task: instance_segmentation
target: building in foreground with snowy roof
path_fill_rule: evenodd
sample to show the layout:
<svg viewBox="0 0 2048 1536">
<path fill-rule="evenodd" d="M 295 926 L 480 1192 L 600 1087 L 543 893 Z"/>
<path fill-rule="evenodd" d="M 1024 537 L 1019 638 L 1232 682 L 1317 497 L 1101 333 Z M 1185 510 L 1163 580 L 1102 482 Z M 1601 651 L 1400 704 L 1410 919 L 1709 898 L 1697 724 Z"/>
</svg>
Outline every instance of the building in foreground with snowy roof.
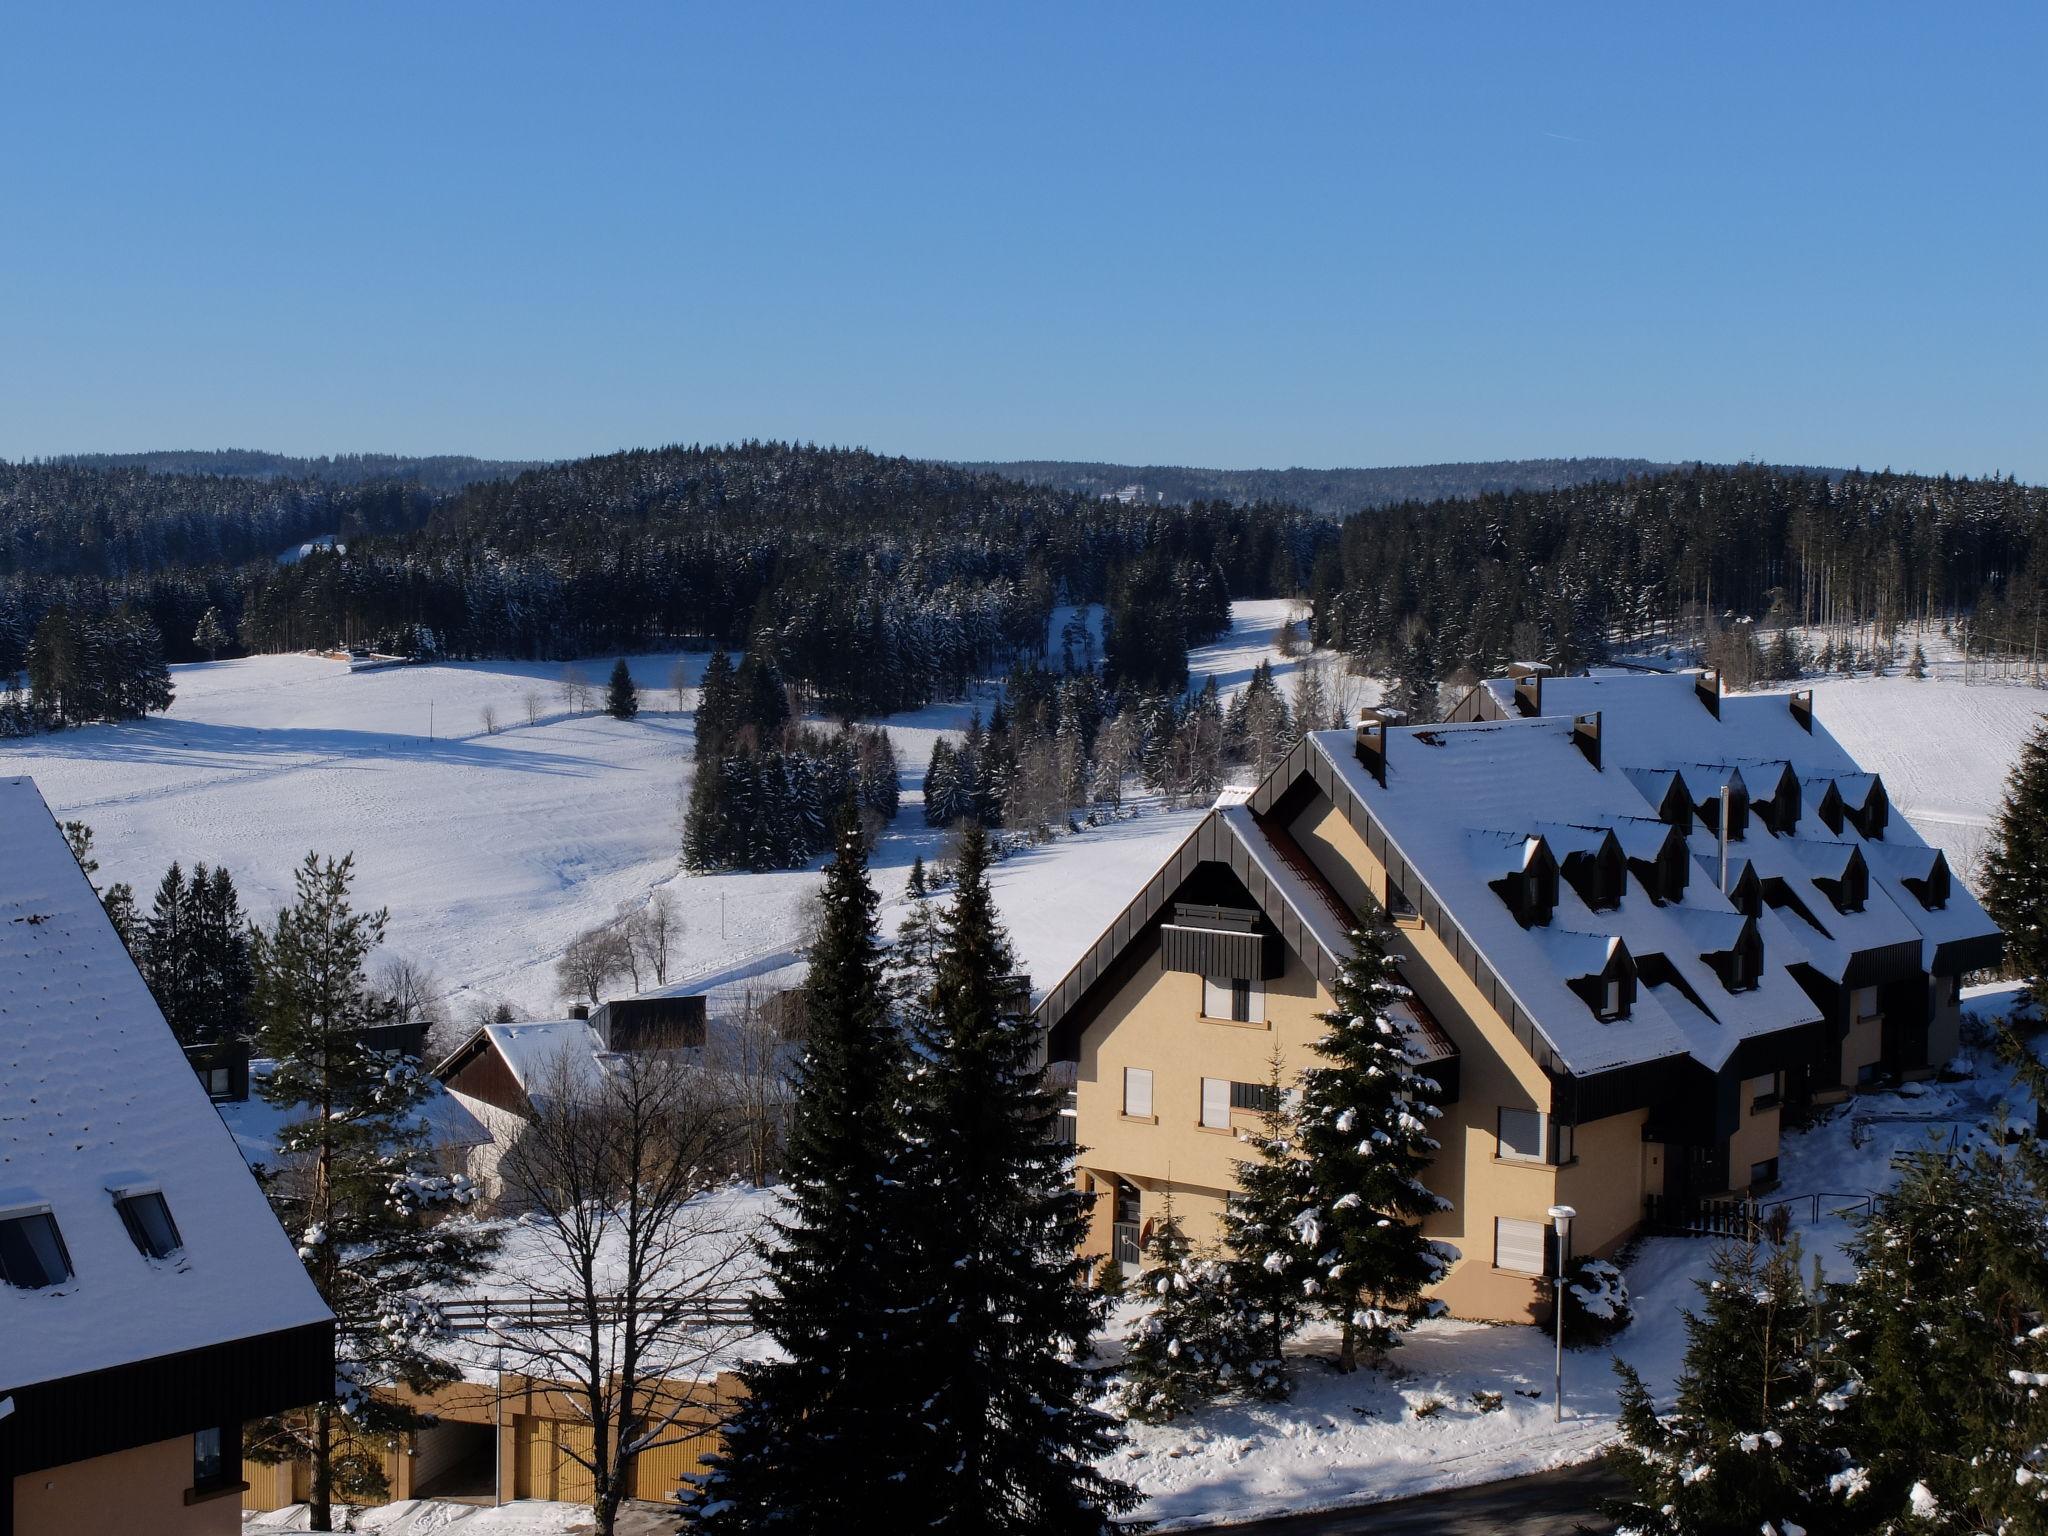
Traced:
<svg viewBox="0 0 2048 1536">
<path fill-rule="evenodd" d="M 1578 1252 L 1608 1252 L 1655 1214 L 1776 1182 L 1780 1118 L 1786 1106 L 1838 1100 L 1877 1080 L 1929 1074 L 1957 1050 L 1961 976 L 1999 960 L 1997 927 L 1814 716 L 1810 694 L 1723 697 L 1713 675 L 1558 678 L 1527 668 L 1477 689 L 1448 724 L 1414 728 L 1370 710 L 1356 731 L 1312 732 L 1257 788 L 1225 797 L 1039 1007 L 1053 1059 L 1072 1063 L 1080 1180 L 1097 1198 L 1093 1247 L 1131 1264 L 1169 1193 L 1192 1238 L 1214 1235 L 1277 1051 L 1288 1079 L 1307 1064 L 1352 927 L 1384 916 L 1413 1004 L 1405 1021 L 1417 1058 L 1446 1090 L 1432 1187 L 1452 1203 L 1427 1229 L 1462 1255 L 1437 1292 L 1458 1316 L 1524 1321 L 1543 1311 L 1547 1208 L 1573 1205 Z"/>
<path fill-rule="evenodd" d="M 89 1531 L 133 1530 L 184 1536 L 240 1530 L 241 1424 L 328 1396 L 333 1388 L 333 1322 L 30 779 L 0 779 L 0 1536 L 70 1536 Z"/>
</svg>

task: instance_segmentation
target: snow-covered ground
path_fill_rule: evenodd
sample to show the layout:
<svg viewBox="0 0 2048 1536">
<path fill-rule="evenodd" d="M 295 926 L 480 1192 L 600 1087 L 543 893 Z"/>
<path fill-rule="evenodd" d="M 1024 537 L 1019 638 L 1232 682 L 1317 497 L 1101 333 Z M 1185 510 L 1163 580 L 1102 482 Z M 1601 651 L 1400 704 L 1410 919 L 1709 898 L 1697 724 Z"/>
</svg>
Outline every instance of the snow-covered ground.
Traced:
<svg viewBox="0 0 2048 1536">
<path fill-rule="evenodd" d="M 251 913 L 262 919 L 291 896 L 293 868 L 309 852 L 356 855 L 358 901 L 391 909 L 385 953 L 422 963 L 448 986 L 450 1015 L 504 997 L 530 1017 L 558 1012 L 553 962 L 577 933 L 666 884 L 676 893 L 686 925 L 671 977 L 767 970 L 793 949 L 816 870 L 692 877 L 678 871 L 679 817 L 693 756 L 695 687 L 707 657 L 693 652 L 630 658 L 643 709 L 632 722 L 568 709 L 560 695 L 560 665 L 512 662 L 455 663 L 350 674 L 344 665 L 307 656 L 270 656 L 174 668 L 177 702 L 164 717 L 0 743 L 0 775 L 30 774 L 58 815 L 93 825 L 103 881 L 130 881 L 144 907 L 171 860 L 227 865 Z M 1023 960 L 1042 986 L 1057 978 L 1189 828 L 1197 813 L 1153 811 L 1005 862 L 994 881 Z M 963 730 L 982 697 L 895 716 L 887 722 L 903 765 L 904 810 L 875 853 L 877 888 L 896 898 L 913 857 L 937 855 L 943 838 L 922 824 L 919 788 L 934 740 Z M 1195 672 L 1234 689 L 1276 641 L 1286 604 L 1241 603 L 1234 635 L 1196 653 Z M 1100 610 L 1060 610 L 1052 634 L 1077 614 L 1099 643 Z M 579 670 L 598 695 L 606 667 L 586 661 Z M 668 680 L 679 663 L 689 684 L 680 707 Z"/>
<path fill-rule="evenodd" d="M 1566 1351 L 1563 1423 L 1554 1421 L 1553 1342 L 1538 1329 L 1442 1321 L 1420 1325 L 1394 1354 L 1391 1372 L 1341 1376 L 1308 1355 L 1295 1367 L 1296 1394 L 1286 1403 L 1219 1406 L 1165 1426 L 1131 1425 L 1128 1445 L 1109 1465 L 1148 1496 L 1141 1515 L 1167 1528 L 1393 1498 L 1528 1473 L 1589 1459 L 1615 1438 L 1617 1403 L 1613 1356 L 1630 1362 L 1665 1402 L 1683 1363 L 1683 1312 L 1695 1307 L 1716 1244 L 1708 1239 L 1654 1237 L 1640 1242 L 1626 1271 L 1637 1320 L 1609 1346 Z M 1784 1137 L 1780 1195 L 1789 1199 L 1821 1193 L 1816 1222 L 1811 1203 L 1798 1200 L 1793 1228 L 1807 1254 L 1820 1257 L 1831 1279 L 1850 1273 L 1842 1245 L 1854 1234 L 1860 1198 L 1895 1183 L 1894 1156 L 1992 1136 L 2016 1096 L 2011 1074 L 1979 1050 L 1964 1081 L 1906 1085 L 1900 1092 L 1859 1095 L 1810 1129 Z M 1970 990 L 1968 1012 L 1985 1020 L 2011 1011 L 2015 989 L 2004 985 Z M 1307 1352 L 1333 1355 L 1332 1342 L 1305 1338 Z M 1500 1407 L 1483 1411 L 1476 1393 L 1500 1394 Z M 1422 1418 L 1416 1409 L 1441 1404 Z"/>
</svg>

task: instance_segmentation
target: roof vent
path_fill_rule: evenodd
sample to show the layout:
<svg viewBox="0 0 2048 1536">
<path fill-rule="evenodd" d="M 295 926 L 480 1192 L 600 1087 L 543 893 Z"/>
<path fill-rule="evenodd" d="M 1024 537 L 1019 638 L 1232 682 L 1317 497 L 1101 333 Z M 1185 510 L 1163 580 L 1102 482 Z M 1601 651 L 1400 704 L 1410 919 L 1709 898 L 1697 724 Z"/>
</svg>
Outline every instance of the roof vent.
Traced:
<svg viewBox="0 0 2048 1536">
<path fill-rule="evenodd" d="M 1602 713 L 1597 711 L 1590 714 L 1576 716 L 1573 721 L 1572 736 L 1573 743 L 1597 771 L 1602 767 L 1601 735 L 1602 731 Z"/>
<path fill-rule="evenodd" d="M 1695 676 L 1695 692 L 1701 703 L 1718 719 L 1721 713 L 1722 673 L 1717 669 L 1704 669 Z"/>
<path fill-rule="evenodd" d="M 1814 701 L 1814 691 L 1810 688 L 1793 692 L 1789 696 L 1789 705 L 1792 716 L 1802 729 L 1810 734 L 1813 729 Z"/>
</svg>

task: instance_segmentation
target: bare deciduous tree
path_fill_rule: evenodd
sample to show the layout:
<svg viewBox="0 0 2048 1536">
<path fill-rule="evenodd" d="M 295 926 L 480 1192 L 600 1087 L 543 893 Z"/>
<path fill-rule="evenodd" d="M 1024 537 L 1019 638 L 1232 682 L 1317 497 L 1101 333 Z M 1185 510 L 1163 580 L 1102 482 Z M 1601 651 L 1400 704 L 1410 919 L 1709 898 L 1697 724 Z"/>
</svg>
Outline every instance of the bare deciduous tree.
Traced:
<svg viewBox="0 0 2048 1536">
<path fill-rule="evenodd" d="M 591 687 L 579 668 L 571 663 L 563 666 L 558 687 L 559 695 L 566 709 L 577 714 L 587 711 L 590 705 Z"/>
<path fill-rule="evenodd" d="M 671 667 L 668 676 L 668 684 L 674 695 L 676 713 L 681 714 L 685 712 L 687 696 L 689 689 L 687 664 L 679 658 Z"/>
<path fill-rule="evenodd" d="M 720 1023 L 707 1045 L 706 1066 L 721 1079 L 735 1114 L 742 1172 L 757 1186 L 764 1186 L 779 1168 L 793 1093 L 789 1074 L 794 1053 L 781 1026 L 783 1017 L 802 1004 L 800 995 L 782 992 L 758 992 L 750 986 L 743 994 L 738 1010 Z"/>
<path fill-rule="evenodd" d="M 640 913 L 634 932 L 634 941 L 642 964 L 652 975 L 656 986 L 667 984 L 671 953 L 685 930 L 673 893 L 666 888 L 656 888 Z"/>
<path fill-rule="evenodd" d="M 557 962 L 556 973 L 560 993 L 565 999 L 587 1001 L 593 1004 L 601 1002 L 605 983 L 629 971 L 628 948 L 616 927 L 608 925 L 586 931 L 573 941 Z"/>
<path fill-rule="evenodd" d="M 499 727 L 497 714 L 494 706 L 486 704 L 480 711 L 480 718 L 482 726 L 486 734 L 493 735 L 498 734 Z"/>
<path fill-rule="evenodd" d="M 497 1331 L 507 1365 L 531 1381 L 552 1415 L 582 1424 L 588 1436 L 566 1436 L 560 1452 L 589 1473 L 596 1530 L 609 1536 L 634 1483 L 639 1456 L 707 1433 L 721 1416 L 715 1361 L 747 1329 L 740 1301 L 752 1264 L 742 1207 L 722 1188 L 735 1156 L 736 1119 L 721 1080 L 676 1052 L 640 1051 L 621 1054 L 600 1068 L 566 1053 L 545 1069 L 531 1098 L 533 1113 L 499 1167 L 507 1198 L 523 1207 L 539 1258 L 527 1268 L 530 1310 Z"/>
<path fill-rule="evenodd" d="M 541 693 L 536 689 L 529 689 L 522 696 L 527 724 L 534 725 L 539 722 L 543 701 Z"/>
</svg>

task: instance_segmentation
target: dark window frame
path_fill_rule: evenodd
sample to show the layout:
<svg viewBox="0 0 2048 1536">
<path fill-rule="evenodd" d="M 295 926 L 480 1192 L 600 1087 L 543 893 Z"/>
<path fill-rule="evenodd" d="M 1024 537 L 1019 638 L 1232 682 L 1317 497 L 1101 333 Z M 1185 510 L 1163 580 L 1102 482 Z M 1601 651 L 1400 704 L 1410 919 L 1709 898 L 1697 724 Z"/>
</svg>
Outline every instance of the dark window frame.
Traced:
<svg viewBox="0 0 2048 1536">
<path fill-rule="evenodd" d="M 116 1195 L 115 1204 L 130 1238 L 141 1253 L 151 1259 L 166 1260 L 182 1252 L 185 1244 L 161 1190 L 140 1190 Z M 148 1216 L 160 1214 L 167 1244 L 151 1230 Z"/>
<path fill-rule="evenodd" d="M 0 1217 L 0 1234 L 18 1226 L 22 1231 L 16 1239 L 16 1260 L 10 1265 L 7 1245 L 0 1242 L 0 1282 L 25 1290 L 40 1290 L 63 1284 L 75 1277 L 76 1269 L 53 1211 L 42 1209 L 23 1211 Z M 46 1229 L 64 1272 L 52 1275 L 48 1270 L 43 1257 L 30 1246 L 27 1234 L 30 1223 L 41 1223 Z"/>
</svg>

